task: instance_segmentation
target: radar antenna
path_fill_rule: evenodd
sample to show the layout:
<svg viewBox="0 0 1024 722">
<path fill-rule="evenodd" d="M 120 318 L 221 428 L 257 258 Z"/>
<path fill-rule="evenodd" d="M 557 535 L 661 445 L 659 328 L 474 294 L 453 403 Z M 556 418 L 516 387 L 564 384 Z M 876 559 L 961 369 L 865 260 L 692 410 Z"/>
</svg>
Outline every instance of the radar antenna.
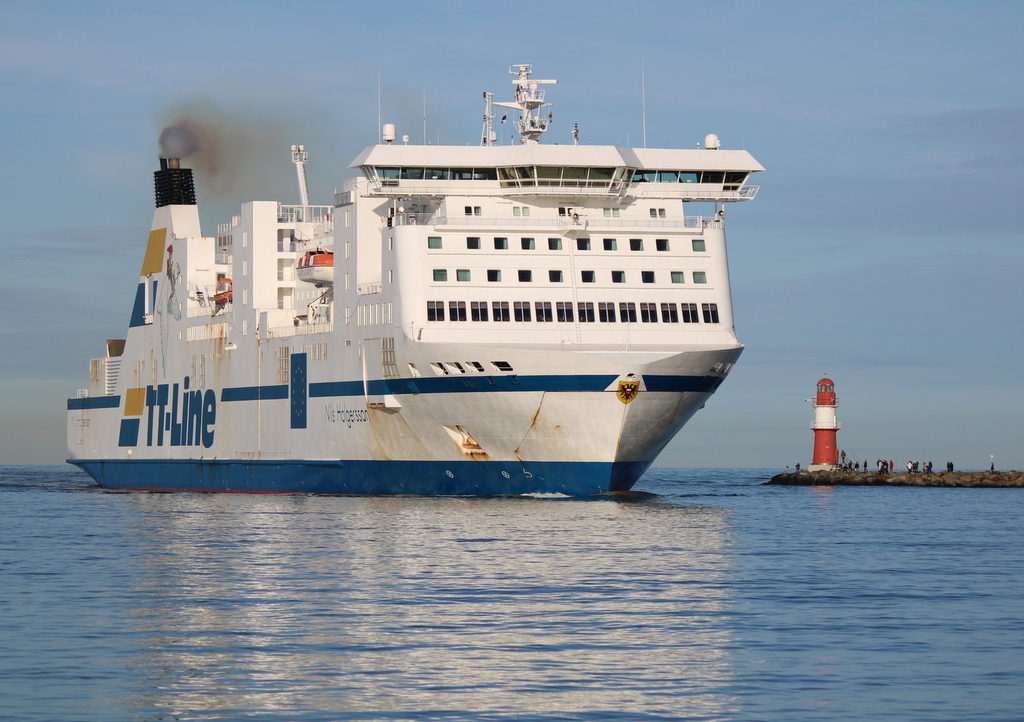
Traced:
<svg viewBox="0 0 1024 722">
<path fill-rule="evenodd" d="M 532 71 L 532 63 L 510 65 L 510 73 L 517 76 L 512 82 L 516 85 L 515 102 L 499 102 L 494 105 L 520 110 L 520 117 L 516 124 L 521 144 L 536 144 L 543 133 L 547 131 L 552 119 L 550 111 L 546 118 L 542 117 L 541 109 L 552 105 L 544 102 L 545 91 L 537 88 L 542 84 L 556 84 L 558 80 L 535 80 L 530 78 Z"/>
</svg>

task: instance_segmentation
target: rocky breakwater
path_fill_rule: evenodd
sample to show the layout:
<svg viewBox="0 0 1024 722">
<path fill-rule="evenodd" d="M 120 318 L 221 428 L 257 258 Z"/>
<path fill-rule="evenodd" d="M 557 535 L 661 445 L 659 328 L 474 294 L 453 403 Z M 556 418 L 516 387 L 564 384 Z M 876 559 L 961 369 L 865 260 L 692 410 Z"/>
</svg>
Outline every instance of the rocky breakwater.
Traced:
<svg viewBox="0 0 1024 722">
<path fill-rule="evenodd" d="M 811 486 L 916 486 L 927 487 L 1024 488 L 1024 472 L 1020 471 L 911 473 L 905 472 L 891 473 L 844 471 L 799 471 L 801 472 L 777 474 L 765 484 Z"/>
</svg>

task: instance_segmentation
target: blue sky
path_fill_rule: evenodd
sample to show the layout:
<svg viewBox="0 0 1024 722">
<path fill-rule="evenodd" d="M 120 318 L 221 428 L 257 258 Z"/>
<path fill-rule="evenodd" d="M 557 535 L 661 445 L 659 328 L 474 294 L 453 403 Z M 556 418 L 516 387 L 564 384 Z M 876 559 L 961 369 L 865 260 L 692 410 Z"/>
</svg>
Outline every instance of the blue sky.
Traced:
<svg viewBox="0 0 1024 722">
<path fill-rule="evenodd" d="M 841 447 L 854 457 L 953 461 L 961 468 L 1024 467 L 1024 312 L 1021 304 L 1024 148 L 1024 4 L 1015 2 L 555 2 L 531 5 L 483 2 L 27 2 L 9 0 L 0 7 L 0 251 L 1 349 L 0 463 L 60 463 L 65 457 L 64 399 L 88 383 L 88 359 L 102 355 L 104 338 L 123 338 L 152 211 L 152 181 L 160 129 L 184 112 L 199 112 L 227 127 L 238 160 L 233 177 L 197 179 L 203 226 L 209 235 L 247 199 L 298 200 L 287 147 L 306 144 L 311 202 L 327 202 L 360 149 L 376 141 L 378 72 L 384 120 L 421 142 L 425 97 L 428 140 L 471 145 L 480 141 L 481 92 L 509 93 L 508 63 L 533 62 L 537 76 L 560 80 L 548 90 L 556 119 L 547 142 L 570 142 L 574 122 L 585 144 L 642 144 L 641 64 L 645 74 L 647 145 L 690 148 L 714 131 L 728 148 L 746 147 L 766 168 L 756 200 L 729 208 L 728 231 L 738 334 L 748 348 L 728 381 L 663 454 L 661 466 L 777 467 L 810 461 L 813 385 L 825 370 L 838 386 Z"/>
</svg>

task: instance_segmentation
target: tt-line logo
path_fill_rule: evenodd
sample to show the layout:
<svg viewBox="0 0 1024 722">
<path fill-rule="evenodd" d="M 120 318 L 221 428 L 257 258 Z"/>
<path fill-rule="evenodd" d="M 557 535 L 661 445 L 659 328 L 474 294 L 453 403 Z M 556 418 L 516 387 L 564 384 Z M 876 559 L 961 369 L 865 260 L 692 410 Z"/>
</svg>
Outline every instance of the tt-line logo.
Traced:
<svg viewBox="0 0 1024 722">
<path fill-rule="evenodd" d="M 145 400 L 147 411 L 147 429 L 146 440 L 147 446 L 162 446 L 166 443 L 171 446 L 195 446 L 212 447 L 214 440 L 214 426 L 216 419 L 216 393 L 212 390 L 189 390 L 190 380 L 186 375 L 181 391 L 178 383 L 147 386 Z"/>
</svg>

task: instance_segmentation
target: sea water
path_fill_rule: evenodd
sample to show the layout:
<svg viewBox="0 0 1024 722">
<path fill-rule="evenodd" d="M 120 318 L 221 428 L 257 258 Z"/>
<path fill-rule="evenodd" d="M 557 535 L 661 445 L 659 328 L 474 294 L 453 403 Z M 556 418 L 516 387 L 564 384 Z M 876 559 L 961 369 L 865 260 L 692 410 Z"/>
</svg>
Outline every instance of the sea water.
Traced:
<svg viewBox="0 0 1024 722">
<path fill-rule="evenodd" d="M 7 720 L 767 720 L 1024 720 L 1024 489 L 983 489 L 763 486 L 775 470 L 651 470 L 635 488 L 646 494 L 591 499 L 259 496 L 103 491 L 73 467 L 0 467 L 0 718 Z"/>
</svg>

